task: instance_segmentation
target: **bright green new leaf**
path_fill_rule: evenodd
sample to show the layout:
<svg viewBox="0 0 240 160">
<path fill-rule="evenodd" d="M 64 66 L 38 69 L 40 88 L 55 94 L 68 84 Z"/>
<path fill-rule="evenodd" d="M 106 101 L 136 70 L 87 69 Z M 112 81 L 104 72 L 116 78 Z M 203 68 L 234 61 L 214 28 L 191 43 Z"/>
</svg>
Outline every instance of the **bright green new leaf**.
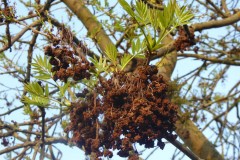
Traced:
<svg viewBox="0 0 240 160">
<path fill-rule="evenodd" d="M 24 87 L 26 91 L 30 94 L 29 97 L 25 96 L 23 97 L 22 102 L 23 102 L 29 105 L 35 105 L 45 107 L 49 104 L 50 101 L 49 96 L 49 92 L 48 85 L 46 85 L 44 89 L 40 86 L 38 82 L 33 82 L 29 83 L 26 83 Z"/>
<path fill-rule="evenodd" d="M 49 103 L 49 99 L 46 97 L 44 97 L 34 96 L 30 98 L 26 96 L 24 96 L 22 100 L 23 102 L 30 105 L 34 105 L 43 107 L 47 107 Z"/>
<path fill-rule="evenodd" d="M 145 58 L 145 55 L 143 53 L 144 49 L 145 51 L 146 45 L 145 46 L 146 43 L 140 41 L 140 39 L 139 37 L 136 41 L 132 41 L 131 46 L 132 44 L 132 56 L 136 58 Z"/>
<path fill-rule="evenodd" d="M 66 91 L 70 85 L 70 84 L 69 80 L 68 82 L 63 85 L 64 86 L 59 86 L 59 88 L 60 94 L 59 92 L 60 96 L 60 97 L 64 97 Z"/>
<path fill-rule="evenodd" d="M 124 0 L 118 0 L 120 4 L 124 9 L 127 13 L 133 17 L 135 17 L 135 14 L 132 9 L 130 5 Z"/>
<path fill-rule="evenodd" d="M 141 49 L 141 48 L 145 47 L 141 45 L 140 38 L 138 38 L 135 44 L 136 48 L 135 52 L 136 51 L 137 54 Z M 133 51 L 133 53 L 134 53 L 134 52 Z"/>
<path fill-rule="evenodd" d="M 135 19 L 140 23 L 146 25 L 148 22 L 149 24 L 149 15 L 148 6 L 142 1 L 136 1 L 136 10 Z"/>
<path fill-rule="evenodd" d="M 120 62 L 121 70 L 123 70 L 131 60 L 132 60 L 133 56 L 129 54 L 124 54 L 121 59 Z"/>
<path fill-rule="evenodd" d="M 190 20 L 195 16 L 188 10 L 187 10 L 186 6 L 181 7 L 181 8 L 177 5 L 176 7 L 175 14 L 177 22 L 177 25 L 182 25 L 187 24 L 189 23 L 189 19 Z"/>
<path fill-rule="evenodd" d="M 35 78 L 42 80 L 47 80 L 51 78 L 52 77 L 52 73 L 51 70 L 52 66 L 49 62 L 49 61 L 46 56 L 42 57 L 40 56 L 38 56 L 34 59 L 33 60 L 34 62 L 32 64 L 33 68 L 33 72 L 36 74 Z"/>
<path fill-rule="evenodd" d="M 107 61 L 106 57 L 102 57 L 102 55 L 100 55 L 98 59 L 94 56 L 94 58 L 89 58 L 92 63 L 94 64 L 96 76 L 97 76 L 101 73 L 103 72 L 107 72 L 107 71 L 109 67 L 108 63 L 107 65 Z"/>
<path fill-rule="evenodd" d="M 40 86 L 38 82 L 33 82 L 25 84 L 24 89 L 25 87 L 25 89 L 30 95 L 35 96 L 41 95 L 39 96 L 44 96 L 44 92 L 42 87 Z"/>
<path fill-rule="evenodd" d="M 48 97 L 49 95 L 49 88 L 47 83 L 45 86 L 44 92 L 45 90 L 45 96 Z"/>
<path fill-rule="evenodd" d="M 68 99 L 64 98 L 63 104 L 68 107 L 72 106 L 71 105 L 71 103 Z"/>
<path fill-rule="evenodd" d="M 113 45 L 108 45 L 106 48 L 105 52 L 108 58 L 111 62 L 112 64 L 116 66 L 117 64 L 117 57 L 118 53 L 116 47 Z"/>
</svg>

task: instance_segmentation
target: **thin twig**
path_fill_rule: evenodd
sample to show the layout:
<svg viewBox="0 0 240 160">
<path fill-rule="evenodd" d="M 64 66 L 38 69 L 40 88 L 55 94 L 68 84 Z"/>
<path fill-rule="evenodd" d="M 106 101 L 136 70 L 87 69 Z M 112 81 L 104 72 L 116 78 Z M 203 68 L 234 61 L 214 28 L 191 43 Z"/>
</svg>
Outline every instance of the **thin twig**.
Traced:
<svg viewBox="0 0 240 160">
<path fill-rule="evenodd" d="M 173 140 L 169 138 L 166 137 L 167 140 L 172 144 L 186 155 L 192 160 L 203 160 L 200 158 L 196 155 L 183 145 L 177 140 Z"/>
</svg>

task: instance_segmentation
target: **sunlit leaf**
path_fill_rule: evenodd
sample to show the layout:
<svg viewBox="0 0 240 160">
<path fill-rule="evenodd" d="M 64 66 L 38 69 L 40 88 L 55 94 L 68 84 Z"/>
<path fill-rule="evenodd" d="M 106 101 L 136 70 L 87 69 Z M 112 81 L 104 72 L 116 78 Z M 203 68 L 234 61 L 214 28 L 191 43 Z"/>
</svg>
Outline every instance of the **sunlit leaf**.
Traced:
<svg viewBox="0 0 240 160">
<path fill-rule="evenodd" d="M 118 1 L 120 4 L 124 9 L 127 13 L 133 17 L 135 16 L 135 15 L 130 5 L 124 0 L 118 0 Z"/>
<path fill-rule="evenodd" d="M 29 92 L 29 96 L 25 96 L 22 98 L 22 102 L 30 105 L 35 105 L 45 107 L 49 104 L 50 100 L 49 98 L 49 94 L 48 85 L 46 85 L 44 89 L 43 89 L 38 82 L 33 82 L 25 84 L 24 88 L 27 92 L 28 94 Z"/>
<path fill-rule="evenodd" d="M 94 58 L 89 58 L 92 63 L 94 64 L 96 76 L 97 76 L 101 73 L 103 72 L 107 72 L 109 67 L 108 63 L 107 65 L 107 61 L 106 57 L 102 57 L 102 55 L 100 55 L 98 59 L 94 56 Z"/>
<path fill-rule="evenodd" d="M 70 84 L 69 80 L 68 82 L 63 85 L 64 86 L 59 86 L 60 96 L 60 97 L 64 97 L 66 91 L 70 85 Z"/>
<path fill-rule="evenodd" d="M 121 59 L 120 61 L 121 69 L 122 70 L 125 68 L 128 63 L 132 60 L 133 56 L 129 54 L 124 54 Z"/>
<path fill-rule="evenodd" d="M 113 45 L 108 45 L 106 48 L 105 52 L 107 56 L 114 66 L 115 65 L 117 64 L 117 53 L 118 55 L 116 47 Z"/>
<path fill-rule="evenodd" d="M 149 21 L 149 15 L 148 15 L 149 13 L 147 4 L 146 4 L 142 1 L 136 1 L 136 5 L 135 9 L 136 7 L 136 12 L 135 17 L 138 22 L 142 24 L 147 24 Z"/>
<path fill-rule="evenodd" d="M 42 57 L 41 56 L 37 56 L 34 60 L 33 58 L 33 64 L 32 62 L 33 70 L 34 74 L 36 74 L 35 78 L 42 80 L 47 80 L 51 78 L 52 76 L 51 67 L 52 69 L 51 63 L 50 65 L 49 61 L 46 56 Z"/>
</svg>

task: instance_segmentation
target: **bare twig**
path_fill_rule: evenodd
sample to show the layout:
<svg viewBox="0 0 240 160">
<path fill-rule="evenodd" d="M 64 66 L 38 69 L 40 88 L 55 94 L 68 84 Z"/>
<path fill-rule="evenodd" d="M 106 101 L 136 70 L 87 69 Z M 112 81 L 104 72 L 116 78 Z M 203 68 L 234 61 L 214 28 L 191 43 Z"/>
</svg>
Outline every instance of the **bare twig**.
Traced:
<svg viewBox="0 0 240 160">
<path fill-rule="evenodd" d="M 203 160 L 200 158 L 196 155 L 183 145 L 177 140 L 173 140 L 169 138 L 166 138 L 168 141 L 181 151 L 191 159 L 194 160 Z"/>
</svg>

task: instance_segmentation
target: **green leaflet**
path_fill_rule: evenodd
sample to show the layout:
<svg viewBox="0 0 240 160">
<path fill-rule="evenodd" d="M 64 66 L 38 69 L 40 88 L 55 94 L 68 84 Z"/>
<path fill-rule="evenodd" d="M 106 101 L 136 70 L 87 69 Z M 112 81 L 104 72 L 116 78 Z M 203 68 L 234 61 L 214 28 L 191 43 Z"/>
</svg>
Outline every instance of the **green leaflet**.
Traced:
<svg viewBox="0 0 240 160">
<path fill-rule="evenodd" d="M 142 33 L 135 37 L 130 37 L 131 45 L 131 53 L 124 53 L 123 55 L 119 56 L 117 49 L 114 45 L 107 45 L 105 52 L 106 57 L 101 55 L 98 59 L 95 57 L 90 59 L 93 64 L 94 64 L 95 68 L 94 72 L 95 72 L 96 76 L 103 72 L 110 72 L 118 70 L 123 70 L 127 65 L 133 58 L 145 58 L 146 52 L 151 53 L 157 50 L 163 46 L 162 41 L 166 36 L 180 25 L 187 24 L 193 16 L 191 12 L 186 9 L 186 7 L 179 7 L 176 0 L 170 0 L 166 6 L 163 6 L 163 10 L 151 9 L 144 2 L 135 0 L 137 5 L 131 6 L 124 0 L 118 0 L 119 3 L 123 8 L 136 22 L 137 28 L 139 28 Z"/>
<path fill-rule="evenodd" d="M 136 5 L 134 6 L 135 10 L 136 11 L 133 11 L 130 5 L 124 0 L 119 0 L 119 2 L 124 9 L 128 12 L 130 16 L 136 20 L 141 30 L 142 31 L 148 46 L 148 50 L 152 52 L 162 47 L 161 43 L 164 38 L 172 31 L 181 25 L 188 24 L 191 19 L 193 18 L 193 14 L 189 11 L 187 10 L 186 6 L 184 6 L 180 8 L 177 3 L 176 0 L 170 0 L 168 4 L 169 5 L 163 6 L 163 10 L 152 9 L 148 8 L 147 4 L 146 4 L 141 1 L 136 1 Z M 154 36 L 145 33 L 148 26 L 153 27 L 153 31 L 155 32 L 159 29 L 159 34 L 158 36 L 154 35 Z M 154 39 L 155 41 L 151 40 Z M 151 37 L 148 36 L 150 35 Z"/>
<path fill-rule="evenodd" d="M 95 70 L 94 71 L 96 76 L 98 77 L 100 74 L 100 73 L 104 72 L 108 72 L 107 71 L 109 67 L 108 63 L 107 65 L 107 61 L 106 57 L 102 57 L 102 55 L 100 55 L 98 60 L 94 55 L 94 58 L 89 57 L 91 58 L 89 58 L 92 63 L 94 64 L 95 68 Z M 110 52 L 109 54 L 111 54 Z"/>
<path fill-rule="evenodd" d="M 178 25 L 182 25 L 187 24 L 189 23 L 189 19 L 190 20 L 195 16 L 188 10 L 187 10 L 186 6 L 181 7 L 181 9 L 177 4 L 175 11 L 175 16 L 178 23 L 176 24 Z"/>
<path fill-rule="evenodd" d="M 119 0 L 120 5 L 122 6 L 127 13 L 133 17 L 135 16 L 134 12 L 132 10 L 131 6 L 124 0 Z"/>
<path fill-rule="evenodd" d="M 70 81 L 68 81 L 68 82 L 63 85 L 64 86 L 59 86 L 59 90 L 60 92 L 59 95 L 60 93 L 59 97 L 65 97 L 65 94 L 68 88 L 69 86 L 70 88 Z"/>
<path fill-rule="evenodd" d="M 49 62 L 49 61 L 46 56 L 43 57 L 39 56 L 38 56 L 34 59 L 33 60 L 34 62 L 32 63 L 33 69 L 35 71 L 32 71 L 36 74 L 35 78 L 42 80 L 47 80 L 51 78 L 52 77 L 52 73 L 51 70 L 52 66 Z"/>
<path fill-rule="evenodd" d="M 49 96 L 49 89 L 47 84 L 44 89 L 42 86 L 40 86 L 38 82 L 32 82 L 30 83 L 25 84 L 24 88 L 29 94 L 29 96 L 25 96 L 22 98 L 22 102 L 23 102 L 29 105 L 34 105 L 38 106 L 45 107 L 49 104 L 50 101 Z"/>
<path fill-rule="evenodd" d="M 121 59 L 120 62 L 120 67 L 122 71 L 132 59 L 133 57 L 133 56 L 129 54 L 124 54 Z"/>
<path fill-rule="evenodd" d="M 147 5 L 142 1 L 138 1 L 137 0 L 136 5 L 135 9 L 136 7 L 136 12 L 134 18 L 135 16 L 135 18 L 140 24 L 144 24 L 145 25 L 149 23 L 149 17 L 150 13 Z"/>
<path fill-rule="evenodd" d="M 117 53 L 118 55 L 116 47 L 113 45 L 109 45 L 106 47 L 105 54 L 106 54 L 108 58 L 115 67 L 117 64 Z"/>
</svg>

